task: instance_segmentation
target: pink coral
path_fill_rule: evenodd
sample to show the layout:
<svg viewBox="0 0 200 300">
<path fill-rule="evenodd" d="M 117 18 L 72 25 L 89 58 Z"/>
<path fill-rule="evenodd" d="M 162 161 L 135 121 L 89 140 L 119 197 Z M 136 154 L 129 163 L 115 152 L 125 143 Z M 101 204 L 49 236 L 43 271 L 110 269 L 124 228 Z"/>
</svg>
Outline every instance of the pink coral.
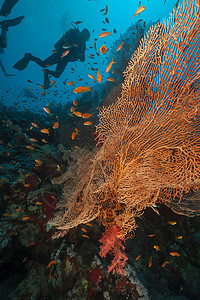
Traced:
<svg viewBox="0 0 200 300">
<path fill-rule="evenodd" d="M 128 258 L 124 252 L 121 251 L 125 249 L 125 248 L 122 243 L 123 240 L 124 242 L 125 237 L 124 233 L 119 226 L 115 225 L 113 225 L 107 229 L 100 240 L 100 242 L 104 245 L 101 245 L 100 250 L 100 254 L 103 258 L 104 257 L 109 253 L 113 255 L 114 255 L 114 257 L 111 263 L 108 268 L 108 272 L 113 272 L 113 274 L 117 271 L 121 276 L 123 273 L 123 268 Z"/>
</svg>

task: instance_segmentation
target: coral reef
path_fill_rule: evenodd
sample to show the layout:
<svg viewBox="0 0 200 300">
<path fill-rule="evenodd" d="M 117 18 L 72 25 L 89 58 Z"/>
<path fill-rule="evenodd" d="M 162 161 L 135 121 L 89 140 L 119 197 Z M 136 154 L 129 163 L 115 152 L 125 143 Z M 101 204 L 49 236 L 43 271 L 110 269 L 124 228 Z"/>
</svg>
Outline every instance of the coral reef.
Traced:
<svg viewBox="0 0 200 300">
<path fill-rule="evenodd" d="M 197 188 L 200 183 L 200 157 L 199 130 L 200 120 L 198 115 L 199 111 L 200 92 L 199 87 L 200 71 L 199 58 L 200 60 L 199 39 L 200 28 L 198 3 L 187 1 L 171 14 L 169 20 L 159 23 L 150 30 L 142 41 L 133 56 L 125 72 L 125 79 L 122 89 L 122 95 L 114 104 L 100 111 L 97 131 L 99 142 L 104 146 L 90 154 L 84 155 L 78 160 L 77 164 L 70 167 L 66 177 L 68 181 L 65 186 L 59 214 L 51 223 L 61 231 L 72 228 L 82 223 L 87 223 L 98 217 L 101 223 L 108 228 L 114 224 L 120 227 L 128 237 L 133 235 L 136 227 L 135 219 L 141 216 L 147 207 L 154 208 L 155 202 L 162 202 L 178 213 L 188 215 L 199 214 L 199 205 L 197 201 L 187 200 L 186 193 Z"/>
</svg>

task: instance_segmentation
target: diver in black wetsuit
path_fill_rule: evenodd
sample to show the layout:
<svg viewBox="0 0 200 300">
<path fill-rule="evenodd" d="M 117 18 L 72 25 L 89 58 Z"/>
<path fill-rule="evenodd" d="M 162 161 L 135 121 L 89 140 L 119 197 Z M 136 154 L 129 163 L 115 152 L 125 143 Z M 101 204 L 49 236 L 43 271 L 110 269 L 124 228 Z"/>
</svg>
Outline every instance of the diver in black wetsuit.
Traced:
<svg viewBox="0 0 200 300">
<path fill-rule="evenodd" d="M 51 75 L 57 78 L 59 78 L 64 71 L 69 61 L 70 62 L 76 61 L 80 59 L 83 63 L 85 60 L 86 41 L 89 41 L 90 34 L 88 30 L 84 29 L 80 32 L 77 26 L 74 26 L 72 22 L 73 29 L 68 30 L 58 42 L 54 46 L 55 50 L 53 50 L 53 54 L 44 60 L 41 59 L 34 56 L 30 53 L 26 53 L 22 59 L 16 63 L 13 67 L 20 71 L 25 69 L 30 61 L 34 61 L 40 66 L 45 69 L 44 72 L 44 88 L 48 90 L 50 83 L 48 75 Z M 50 66 L 57 64 L 55 72 L 45 68 Z M 69 53 L 63 56 L 65 51 Z"/>
<path fill-rule="evenodd" d="M 0 54 L 3 53 L 4 53 L 4 48 L 7 48 L 7 32 L 9 27 L 11 26 L 15 26 L 21 23 L 21 22 L 24 17 L 25 16 L 21 16 L 19 17 L 7 20 L 0 21 L 1 32 L 0 37 Z M 13 7 L 18 1 L 19 0 L 5 0 L 0 10 L 0 16 L 2 16 L 7 17 L 10 13 Z M 0 66 L 5 76 L 14 76 L 16 75 L 7 74 L 5 69 L 1 60 L 0 61 Z"/>
</svg>

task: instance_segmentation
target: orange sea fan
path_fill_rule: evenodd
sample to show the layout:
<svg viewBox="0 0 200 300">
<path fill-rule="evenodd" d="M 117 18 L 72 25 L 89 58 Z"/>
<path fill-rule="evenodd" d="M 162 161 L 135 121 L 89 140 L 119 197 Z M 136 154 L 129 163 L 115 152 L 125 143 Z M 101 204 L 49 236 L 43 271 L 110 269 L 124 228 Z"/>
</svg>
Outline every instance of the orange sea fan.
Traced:
<svg viewBox="0 0 200 300">
<path fill-rule="evenodd" d="M 70 167 L 66 177 L 68 181 L 64 188 L 60 214 L 50 223 L 60 230 L 66 230 L 83 223 L 89 222 L 98 217 L 105 227 L 116 225 L 126 234 L 131 235 L 136 226 L 135 218 L 141 215 L 146 207 L 152 207 L 157 201 L 161 201 L 172 208 L 175 212 L 187 215 L 200 214 L 200 202 L 194 197 L 189 198 L 183 194 L 197 188 L 200 184 L 200 119 L 199 115 L 200 103 L 200 18 L 198 1 L 188 1 L 182 3 L 177 10 L 172 13 L 167 21 L 161 23 L 150 29 L 134 54 L 125 72 L 125 80 L 123 85 L 121 98 L 108 107 L 104 108 L 100 111 L 97 131 L 99 138 L 99 143 L 103 143 L 102 147 L 92 153 L 83 154 L 79 161 Z"/>
</svg>

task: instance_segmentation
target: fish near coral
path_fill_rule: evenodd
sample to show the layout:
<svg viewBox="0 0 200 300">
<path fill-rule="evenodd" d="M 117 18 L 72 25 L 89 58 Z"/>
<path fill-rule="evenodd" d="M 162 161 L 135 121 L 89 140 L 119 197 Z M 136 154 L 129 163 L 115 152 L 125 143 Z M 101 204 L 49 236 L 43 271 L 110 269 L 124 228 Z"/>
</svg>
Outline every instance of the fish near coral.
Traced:
<svg viewBox="0 0 200 300">
<path fill-rule="evenodd" d="M 151 28 L 134 53 L 124 73 L 125 77 L 120 98 L 116 99 L 112 105 L 102 108 L 99 113 L 99 123 L 96 127 L 96 133 L 103 146 L 91 152 L 81 149 L 79 153 L 79 158 L 65 175 L 72 182 L 64 184 L 62 203 L 63 211 L 50 223 L 60 231 L 76 227 L 81 224 L 85 224 L 97 218 L 108 229 L 119 224 L 124 236 L 131 237 L 137 227 L 136 222 L 142 215 L 147 207 L 154 207 L 157 201 L 171 208 L 174 212 L 188 216 L 200 215 L 200 205 L 199 198 L 188 200 L 184 193 L 200 186 L 200 147 L 199 138 L 200 118 L 195 108 L 200 106 L 200 97 L 199 80 L 200 76 L 199 17 L 199 6 L 198 1 L 194 0 L 182 4 L 170 15 L 169 20 L 158 23 Z M 152 96 L 148 96 L 146 92 L 148 87 L 152 88 Z M 152 257 L 148 262 L 149 268 L 152 264 Z M 172 251 L 169 255 L 180 256 Z M 120 248 L 114 244 L 113 251 Z M 183 48 L 177 41 L 184 43 Z"/>
</svg>

